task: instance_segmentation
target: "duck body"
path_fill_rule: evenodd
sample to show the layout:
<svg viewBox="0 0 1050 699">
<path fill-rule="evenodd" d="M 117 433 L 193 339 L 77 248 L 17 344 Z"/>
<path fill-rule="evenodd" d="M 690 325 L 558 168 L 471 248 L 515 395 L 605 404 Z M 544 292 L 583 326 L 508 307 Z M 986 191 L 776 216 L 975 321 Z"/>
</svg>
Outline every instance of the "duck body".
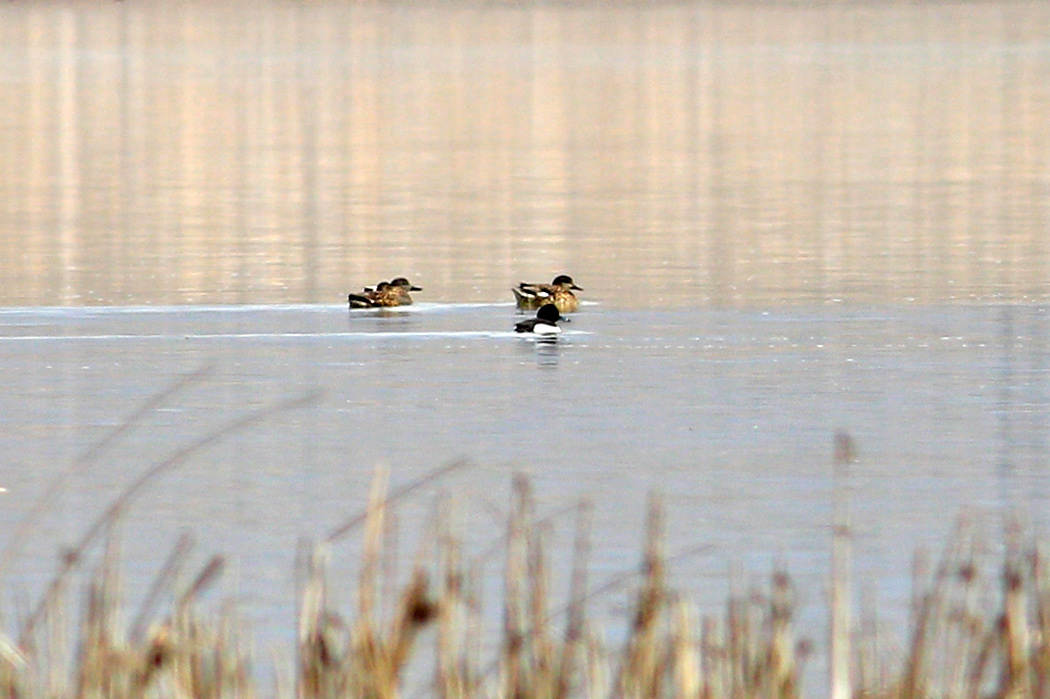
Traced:
<svg viewBox="0 0 1050 699">
<path fill-rule="evenodd" d="M 572 313 L 578 308 L 579 302 L 572 291 L 584 289 L 577 286 L 569 275 L 560 275 L 555 277 L 551 284 L 529 283 L 523 282 L 512 288 L 518 309 L 531 310 L 538 309 L 547 304 L 554 304 L 561 313 Z"/>
<path fill-rule="evenodd" d="M 404 277 L 398 277 L 389 282 L 381 282 L 374 287 L 366 287 L 361 293 L 348 295 L 349 308 L 381 308 L 411 305 L 413 300 L 409 292 L 416 291 L 422 291 L 422 288 L 414 286 Z"/>
<path fill-rule="evenodd" d="M 518 322 L 515 326 L 515 332 L 547 336 L 558 334 L 562 329 L 556 324 L 561 321 L 569 322 L 560 313 L 556 305 L 548 302 L 539 308 L 536 317 Z"/>
<path fill-rule="evenodd" d="M 387 289 L 390 285 L 386 282 L 381 282 L 375 287 L 366 287 L 359 293 L 351 293 L 348 297 L 349 308 L 371 308 L 376 307 L 376 300 L 387 293 Z"/>
</svg>

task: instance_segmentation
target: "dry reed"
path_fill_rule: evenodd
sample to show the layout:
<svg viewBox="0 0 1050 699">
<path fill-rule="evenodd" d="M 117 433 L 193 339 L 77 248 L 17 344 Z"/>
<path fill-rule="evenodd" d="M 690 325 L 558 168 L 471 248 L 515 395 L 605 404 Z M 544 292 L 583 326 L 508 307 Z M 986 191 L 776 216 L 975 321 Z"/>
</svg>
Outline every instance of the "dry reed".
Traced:
<svg viewBox="0 0 1050 699">
<path fill-rule="evenodd" d="M 527 479 L 516 477 L 502 548 L 504 559 L 501 629 L 487 644 L 479 638 L 484 625 L 479 568 L 450 525 L 447 503 L 439 507 L 433 539 L 428 539 L 392 599 L 380 576 L 394 500 L 410 490 L 387 492 L 387 475 L 379 470 L 365 513 L 315 545 L 304 544 L 300 558 L 299 619 L 294 682 L 262 692 L 256 685 L 250 651 L 229 606 L 205 612 L 204 598 L 224 570 L 223 558 L 214 556 L 195 575 L 185 573 L 192 540 L 182 538 L 160 572 L 141 610 L 126 624 L 121 608 L 120 550 L 116 519 L 108 520 L 104 548 L 78 605 L 65 572 L 12 636 L 0 635 L 0 696 L 11 698 L 248 698 L 274 696 L 302 699 L 391 699 L 432 695 L 444 699 L 549 699 L 746 698 L 793 699 L 805 695 L 801 678 L 814 644 L 795 635 L 795 592 L 788 571 L 774 570 L 768 589 L 730 597 L 722 613 L 704 616 L 669 584 L 660 499 L 651 498 L 640 569 L 632 578 L 631 612 L 624 639 L 609 645 L 586 607 L 596 588 L 588 587 L 587 560 L 590 549 L 590 504 L 579 504 L 567 606 L 557 609 L 545 542 L 547 531 Z M 844 502 L 835 521 L 831 544 L 836 551 L 830 608 L 829 695 L 881 699 L 1046 697 L 1050 692 L 1050 582 L 1045 550 L 1014 524 L 1004 532 L 1005 554 L 999 556 L 978 537 L 973 522 L 963 521 L 930 576 L 918 565 L 911 625 L 902 651 L 894 655 L 861 638 L 849 621 L 848 502 Z M 353 613 L 339 610 L 330 593 L 329 566 L 334 541 L 360 524 L 364 542 Z M 840 436 L 835 463 L 842 472 L 854 458 L 852 442 Z M 83 564 L 84 550 L 69 554 Z"/>
</svg>

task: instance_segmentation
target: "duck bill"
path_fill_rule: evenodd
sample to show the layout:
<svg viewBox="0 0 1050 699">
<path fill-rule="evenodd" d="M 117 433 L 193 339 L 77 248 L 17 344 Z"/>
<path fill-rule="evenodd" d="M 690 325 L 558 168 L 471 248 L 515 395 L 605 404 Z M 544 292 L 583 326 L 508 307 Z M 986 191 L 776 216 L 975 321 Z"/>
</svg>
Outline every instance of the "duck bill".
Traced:
<svg viewBox="0 0 1050 699">
<path fill-rule="evenodd" d="M 424 290 L 420 287 L 412 286 L 410 287 L 410 291 L 414 291 L 413 292 L 417 291 L 421 291 Z"/>
<path fill-rule="evenodd" d="M 584 289 L 574 284 L 570 287 L 573 290 L 578 290 L 583 291 Z"/>
</svg>

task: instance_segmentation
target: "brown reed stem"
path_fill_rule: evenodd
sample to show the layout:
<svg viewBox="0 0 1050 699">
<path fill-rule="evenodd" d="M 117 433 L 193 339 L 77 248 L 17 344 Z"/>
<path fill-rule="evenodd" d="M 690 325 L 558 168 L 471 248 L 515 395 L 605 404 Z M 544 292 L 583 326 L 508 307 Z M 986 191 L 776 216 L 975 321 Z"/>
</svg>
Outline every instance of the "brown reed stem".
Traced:
<svg viewBox="0 0 1050 699">
<path fill-rule="evenodd" d="M 833 478 L 833 510 L 832 569 L 831 581 L 829 663 L 830 676 L 829 681 L 831 699 L 850 699 L 852 695 L 851 662 L 851 646 L 850 637 L 852 626 L 851 616 L 852 596 L 850 581 L 851 573 L 851 540 L 849 502 L 851 496 L 849 482 L 849 467 L 856 459 L 856 450 L 852 438 L 844 431 L 837 431 L 834 440 Z"/>
<path fill-rule="evenodd" d="M 257 424 L 274 415 L 306 406 L 317 401 L 322 392 L 312 391 L 301 396 L 276 403 L 231 421 L 177 451 L 166 459 L 148 469 L 130 484 L 91 525 L 63 559 L 51 585 L 56 586 L 78 564 L 87 549 L 104 529 L 114 521 L 137 496 L 161 476 L 183 464 L 191 457 L 229 435 Z M 39 621 L 48 596 L 47 593 L 26 621 L 20 634 L 20 645 L 25 644 Z"/>
<path fill-rule="evenodd" d="M 54 477 L 20 522 L 11 537 L 0 558 L 0 583 L 4 579 L 11 564 L 16 560 L 29 533 L 39 518 L 55 501 L 71 477 L 81 472 L 141 422 L 145 415 L 162 405 L 175 394 L 201 382 L 213 371 L 214 366 L 205 366 L 187 375 L 180 377 L 165 389 L 149 397 L 143 404 L 76 459 L 69 466 Z"/>
<path fill-rule="evenodd" d="M 502 661 L 503 683 L 503 696 L 509 699 L 523 699 L 528 696 L 524 679 L 523 655 L 525 636 L 523 609 L 524 595 L 521 582 L 526 579 L 530 512 L 531 508 L 531 489 L 527 479 L 519 474 L 514 477 L 512 507 L 508 522 L 507 547 L 504 580 L 505 587 Z"/>
<path fill-rule="evenodd" d="M 386 501 L 388 505 L 396 503 L 416 491 L 440 479 L 447 475 L 472 465 L 472 461 L 461 459 L 449 463 L 395 490 L 387 496 Z M 366 522 L 369 514 L 367 508 L 365 511 L 353 516 L 329 532 L 324 541 L 333 543 L 342 538 L 362 524 Z"/>
<path fill-rule="evenodd" d="M 129 638 L 133 643 L 141 640 L 151 617 L 154 613 L 161 597 L 171 587 L 185 563 L 188 556 L 193 546 L 193 537 L 188 533 L 184 532 L 180 536 L 154 580 L 131 626 Z"/>
<path fill-rule="evenodd" d="M 569 696 L 572 678 L 576 670 L 576 660 L 583 638 L 586 613 L 587 581 L 588 564 L 590 555 L 590 538 L 593 506 L 589 500 L 582 500 L 577 507 L 577 518 L 572 560 L 573 564 L 570 586 L 570 598 L 563 650 L 556 672 L 556 676 L 552 695 L 554 699 L 564 699 Z M 549 623 L 544 618 L 543 623 Z"/>
</svg>

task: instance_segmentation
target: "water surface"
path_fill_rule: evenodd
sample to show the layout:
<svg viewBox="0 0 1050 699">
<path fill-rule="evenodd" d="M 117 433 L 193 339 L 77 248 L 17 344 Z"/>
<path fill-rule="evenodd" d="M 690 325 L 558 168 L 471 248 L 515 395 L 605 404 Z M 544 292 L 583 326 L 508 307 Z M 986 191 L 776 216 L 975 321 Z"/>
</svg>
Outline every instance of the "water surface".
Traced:
<svg viewBox="0 0 1050 699">
<path fill-rule="evenodd" d="M 49 574 L 52 560 L 38 552 L 73 541 L 142 471 L 222 425 L 286 398 L 321 389 L 316 402 L 274 415 L 230 434 L 168 473 L 138 498 L 124 522 L 126 556 L 137 576 L 148 576 L 182 527 L 198 533 L 203 551 L 225 551 L 240 572 L 232 584 L 268 637 L 290 634 L 293 558 L 297 539 L 319 539 L 363 507 L 375 464 L 386 464 L 396 487 L 423 476 L 450 460 L 467 457 L 473 465 L 434 484 L 398 509 L 406 550 L 428 527 L 437 493 L 450 493 L 462 534 L 481 549 L 499 536 L 512 472 L 530 473 L 543 512 L 554 513 L 587 496 L 595 505 L 594 574 L 610 577 L 637 564 L 648 493 L 661 493 L 667 503 L 670 550 L 705 549 L 674 564 L 675 581 L 715 610 L 735 575 L 758 581 L 776 562 L 786 564 L 800 582 L 806 631 L 817 636 L 828 567 L 832 432 L 849 429 L 861 451 L 852 478 L 857 571 L 888 617 L 904 618 L 913 546 L 942 543 L 957 512 L 982 511 L 992 530 L 1010 513 L 1026 513 L 1041 526 L 1049 503 L 1046 465 L 1048 314 L 1043 306 L 865 307 L 826 306 L 752 311 L 631 311 L 600 304 L 585 304 L 553 345 L 511 332 L 518 315 L 510 304 L 421 304 L 395 312 L 350 311 L 340 306 L 197 307 L 113 309 L 21 309 L 0 312 L 5 453 L 3 530 L 10 531 L 55 473 L 129 418 L 134 409 L 187 374 L 207 366 L 207 376 L 173 394 L 100 458 L 70 476 L 61 497 L 34 532 L 32 548 L 18 570 L 39 582 Z M 564 556 L 571 534 L 571 519 L 555 519 L 555 556 Z M 356 540 L 337 547 L 336 565 L 354 567 Z M 616 618 L 616 604 L 606 599 L 596 606 Z"/>
<path fill-rule="evenodd" d="M 224 438 L 193 452 L 135 499 L 121 525 L 132 598 L 140 593 L 182 529 L 196 533 L 199 559 L 223 552 L 233 565 L 223 582 L 267 642 L 289 642 L 294 618 L 293 563 L 297 540 L 321 538 L 362 508 L 377 463 L 401 486 L 461 457 L 473 465 L 429 486 L 398 508 L 400 562 L 407 562 L 445 492 L 462 533 L 481 550 L 501 531 L 513 472 L 530 473 L 543 513 L 560 513 L 584 496 L 595 502 L 595 584 L 637 563 L 648 493 L 661 493 L 668 509 L 669 548 L 702 551 L 675 560 L 673 580 L 713 613 L 735 580 L 746 584 L 783 562 L 799 582 L 803 633 L 821 645 L 829 544 L 832 434 L 846 428 L 860 449 L 851 479 L 858 586 L 887 618 L 903 629 L 911 553 L 919 545 L 941 546 L 959 512 L 977 509 L 993 531 L 1014 512 L 1042 527 L 1047 509 L 1048 328 L 1050 232 L 1050 3 L 1021 1 L 794 5 L 707 2 L 659 4 L 140 3 L 5 3 L 0 12 L 0 468 L 0 546 L 56 479 L 64 484 L 9 571 L 8 608 L 49 580 L 57 555 L 145 470 L 218 430 Z M 554 346 L 514 335 L 510 285 L 570 273 L 584 288 L 585 303 Z M 346 293 L 401 274 L 424 288 L 413 308 L 384 314 L 346 310 Z M 186 376 L 198 376 L 139 417 L 107 450 L 79 466 L 78 460 Z M 356 548 L 347 540 L 332 555 L 345 600 L 352 598 Z M 553 556 L 563 561 L 571 538 L 571 517 L 552 521 Z M 237 420 L 303 395 L 314 400 L 230 430 Z M 622 622 L 622 597 L 596 600 L 596 609 Z"/>
<path fill-rule="evenodd" d="M 427 289 L 429 301 L 501 302 L 509 284 L 567 272 L 619 307 L 760 306 L 782 301 L 818 303 L 834 298 L 867 302 L 1046 301 L 1050 236 L 1050 6 L 1038 0 L 993 2 L 796 6 L 713 2 L 495 6 L 376 3 L 115 3 L 101 7 L 14 2 L 4 7 L 0 33 L 0 303 L 7 305 L 119 305 L 209 303 L 334 303 L 356 288 L 403 274 Z"/>
</svg>

